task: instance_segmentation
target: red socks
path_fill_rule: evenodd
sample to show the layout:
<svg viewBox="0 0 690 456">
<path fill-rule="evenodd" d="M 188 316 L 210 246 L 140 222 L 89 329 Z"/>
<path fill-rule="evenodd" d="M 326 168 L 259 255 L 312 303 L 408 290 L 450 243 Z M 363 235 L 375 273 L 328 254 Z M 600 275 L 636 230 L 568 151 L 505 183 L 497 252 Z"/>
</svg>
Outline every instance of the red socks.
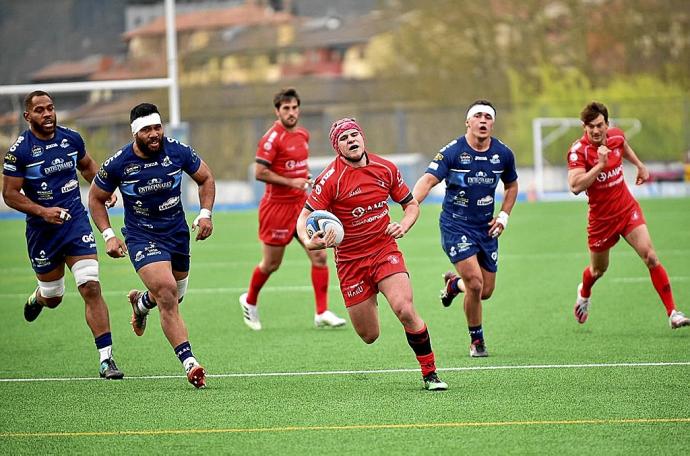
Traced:
<svg viewBox="0 0 690 456">
<path fill-rule="evenodd" d="M 254 270 L 251 278 L 247 296 L 247 304 L 257 305 L 258 295 L 261 289 L 271 274 L 264 274 L 257 265 Z"/>
<path fill-rule="evenodd" d="M 594 284 L 598 278 L 593 276 L 588 265 L 583 272 L 582 281 L 583 285 L 581 291 L 581 296 L 584 298 L 589 298 L 591 295 L 591 289 Z"/>
<path fill-rule="evenodd" d="M 320 314 L 327 310 L 328 306 L 328 300 L 327 298 L 329 282 L 329 271 L 327 266 L 321 267 L 312 266 L 311 271 L 311 278 L 314 291 L 316 306 L 316 313 Z"/>
<path fill-rule="evenodd" d="M 653 285 L 661 299 L 667 312 L 669 316 L 675 308 L 675 305 L 669 278 L 665 269 L 660 263 L 658 265 L 648 270 L 649 271 Z"/>
</svg>

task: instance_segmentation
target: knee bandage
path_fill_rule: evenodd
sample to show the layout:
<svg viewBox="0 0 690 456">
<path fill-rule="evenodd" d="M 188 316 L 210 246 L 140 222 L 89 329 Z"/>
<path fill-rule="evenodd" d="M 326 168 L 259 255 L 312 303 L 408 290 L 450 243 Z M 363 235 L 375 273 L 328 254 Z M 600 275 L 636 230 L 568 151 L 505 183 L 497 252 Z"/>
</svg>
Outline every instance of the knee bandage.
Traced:
<svg viewBox="0 0 690 456">
<path fill-rule="evenodd" d="M 99 282 L 99 266 L 97 260 L 93 259 L 84 259 L 76 262 L 72 267 L 72 274 L 78 287 L 90 281 Z"/>
<path fill-rule="evenodd" d="M 178 303 L 182 301 L 187 289 L 188 281 L 188 277 L 185 278 L 177 281 L 178 301 Z"/>
<path fill-rule="evenodd" d="M 57 280 L 48 282 L 38 281 L 40 295 L 45 298 L 58 298 L 63 296 L 65 291 L 64 284 L 64 277 Z"/>
</svg>

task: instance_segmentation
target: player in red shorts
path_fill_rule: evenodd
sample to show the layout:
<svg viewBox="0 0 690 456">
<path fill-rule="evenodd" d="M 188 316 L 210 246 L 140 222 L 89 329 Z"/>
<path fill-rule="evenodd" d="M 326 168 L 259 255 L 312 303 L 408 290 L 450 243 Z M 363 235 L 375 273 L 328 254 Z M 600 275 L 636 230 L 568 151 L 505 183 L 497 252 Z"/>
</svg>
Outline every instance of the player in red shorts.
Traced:
<svg viewBox="0 0 690 456">
<path fill-rule="evenodd" d="M 381 291 L 404 328 L 408 341 L 420 364 L 425 388 L 429 390 L 446 390 L 448 385 L 439 379 L 436 373 L 435 361 L 426 325 L 413 306 L 411 285 L 403 257 L 395 240 L 401 238 L 413 226 L 419 214 L 419 205 L 412 195 L 396 166 L 391 162 L 366 151 L 364 134 L 354 119 L 345 118 L 333 123 L 329 135 L 332 145 L 338 156 L 315 181 L 313 189 L 297 221 L 297 231 L 305 246 L 316 251 L 336 245 L 334 231 L 319 232 L 310 239 L 306 232 L 305 221 L 313 210 L 328 210 L 338 217 L 344 225 L 345 237 L 335 250 L 337 270 L 342 294 L 353 326 L 365 343 L 372 344 L 379 336 L 377 293 Z M 388 197 L 402 205 L 405 214 L 400 222 L 390 222 Z"/>
<path fill-rule="evenodd" d="M 623 176 L 623 157 L 637 167 L 636 185 L 640 185 L 649 179 L 649 173 L 626 140 L 623 132 L 616 128 L 609 128 L 607 107 L 601 103 L 593 102 L 585 107 L 580 116 L 583 123 L 584 135 L 571 146 L 568 155 L 568 181 L 570 190 L 575 194 L 586 191 L 589 202 L 588 229 L 588 240 L 591 262 L 584 270 L 582 280 L 577 289 L 577 297 L 574 311 L 577 321 L 582 324 L 587 320 L 592 286 L 607 270 L 609 263 L 609 251 L 618 241 L 621 236 L 633 247 L 649 269 L 651 280 L 666 309 L 671 329 L 690 325 L 690 319 L 676 309 L 668 275 L 657 256 L 652 243 L 641 208 L 628 189 Z"/>
<path fill-rule="evenodd" d="M 247 293 L 242 294 L 239 299 L 243 312 L 245 324 L 255 331 L 262 328 L 258 313 L 258 294 L 272 273 L 280 267 L 286 247 L 295 236 L 295 223 L 304 204 L 310 183 L 308 164 L 308 148 L 309 134 L 307 130 L 298 126 L 300 110 L 300 98 L 294 87 L 280 90 L 274 97 L 275 112 L 278 119 L 260 140 L 256 154 L 255 178 L 266 183 L 265 192 L 259 207 L 259 238 L 262 244 L 262 260 L 254 269 Z M 328 310 L 328 294 L 329 274 L 325 251 L 312 251 L 305 249 L 311 263 L 311 275 L 316 301 L 316 312 L 313 323 L 318 327 L 337 327 L 345 325 L 346 321 Z"/>
</svg>

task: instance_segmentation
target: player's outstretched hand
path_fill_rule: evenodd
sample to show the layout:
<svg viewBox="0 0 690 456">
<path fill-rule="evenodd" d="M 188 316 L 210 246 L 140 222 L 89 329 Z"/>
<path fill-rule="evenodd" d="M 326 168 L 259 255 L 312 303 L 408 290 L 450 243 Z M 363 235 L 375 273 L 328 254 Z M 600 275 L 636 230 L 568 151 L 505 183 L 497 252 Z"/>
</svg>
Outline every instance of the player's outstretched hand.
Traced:
<svg viewBox="0 0 690 456">
<path fill-rule="evenodd" d="M 637 170 L 636 185 L 640 185 L 644 183 L 649 180 L 649 178 L 650 174 L 645 165 L 640 165 Z"/>
<path fill-rule="evenodd" d="M 127 253 L 127 249 L 126 244 L 122 240 L 117 237 L 112 237 L 106 241 L 106 251 L 109 256 L 115 258 L 119 258 L 124 257 Z"/>
<path fill-rule="evenodd" d="M 398 239 L 403 237 L 405 233 L 405 232 L 401 224 L 397 222 L 391 222 L 387 227 L 385 233 L 386 234 L 391 236 L 395 239 Z"/>
<path fill-rule="evenodd" d="M 63 224 L 71 219 L 71 215 L 69 213 L 69 209 L 65 209 L 58 207 L 48 207 L 43 210 L 42 217 L 46 222 L 59 225 Z"/>
<path fill-rule="evenodd" d="M 198 229 L 197 234 L 195 240 L 197 241 L 206 239 L 212 234 L 213 228 L 212 220 L 209 218 L 200 218 L 192 224 L 192 230 L 194 231 Z"/>
</svg>

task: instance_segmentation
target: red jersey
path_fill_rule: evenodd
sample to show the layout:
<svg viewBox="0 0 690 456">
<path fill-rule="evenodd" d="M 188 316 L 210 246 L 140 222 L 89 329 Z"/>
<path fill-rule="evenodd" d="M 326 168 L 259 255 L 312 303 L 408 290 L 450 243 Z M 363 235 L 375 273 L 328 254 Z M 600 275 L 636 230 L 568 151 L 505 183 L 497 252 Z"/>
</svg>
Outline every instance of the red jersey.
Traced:
<svg viewBox="0 0 690 456">
<path fill-rule="evenodd" d="M 367 163 L 365 167 L 355 168 L 348 165 L 338 156 L 318 177 L 306 204 L 310 210 L 329 210 L 340 219 L 344 226 L 345 236 L 342 242 L 336 249 L 336 261 L 347 261 L 371 256 L 389 246 L 398 247 L 394 238 L 384 233 L 390 222 L 388 201 L 389 197 L 402 204 L 409 202 L 412 198 L 411 192 L 403 180 L 400 171 L 392 162 L 376 155 L 367 153 Z"/>
<path fill-rule="evenodd" d="M 609 128 L 607 132 L 606 145 L 611 151 L 608 156 L 608 160 L 606 168 L 602 170 L 597 178 L 586 191 L 589 202 L 589 221 L 604 222 L 619 218 L 623 214 L 629 212 L 636 202 L 624 180 L 623 171 L 623 158 L 625 137 L 623 131 L 617 128 Z M 598 160 L 597 146 L 591 144 L 586 134 L 571 146 L 568 156 L 568 169 L 584 168 L 587 172 L 595 166 Z"/>
<path fill-rule="evenodd" d="M 258 144 L 255 161 L 268 167 L 274 172 L 286 178 L 308 177 L 309 173 L 307 160 L 309 151 L 308 143 L 310 135 L 306 129 L 299 127 L 292 131 L 287 130 L 280 121 L 276 121 L 260 140 Z M 303 190 L 281 185 L 267 183 L 263 199 L 275 202 L 288 202 L 303 201 L 306 195 Z"/>
</svg>

